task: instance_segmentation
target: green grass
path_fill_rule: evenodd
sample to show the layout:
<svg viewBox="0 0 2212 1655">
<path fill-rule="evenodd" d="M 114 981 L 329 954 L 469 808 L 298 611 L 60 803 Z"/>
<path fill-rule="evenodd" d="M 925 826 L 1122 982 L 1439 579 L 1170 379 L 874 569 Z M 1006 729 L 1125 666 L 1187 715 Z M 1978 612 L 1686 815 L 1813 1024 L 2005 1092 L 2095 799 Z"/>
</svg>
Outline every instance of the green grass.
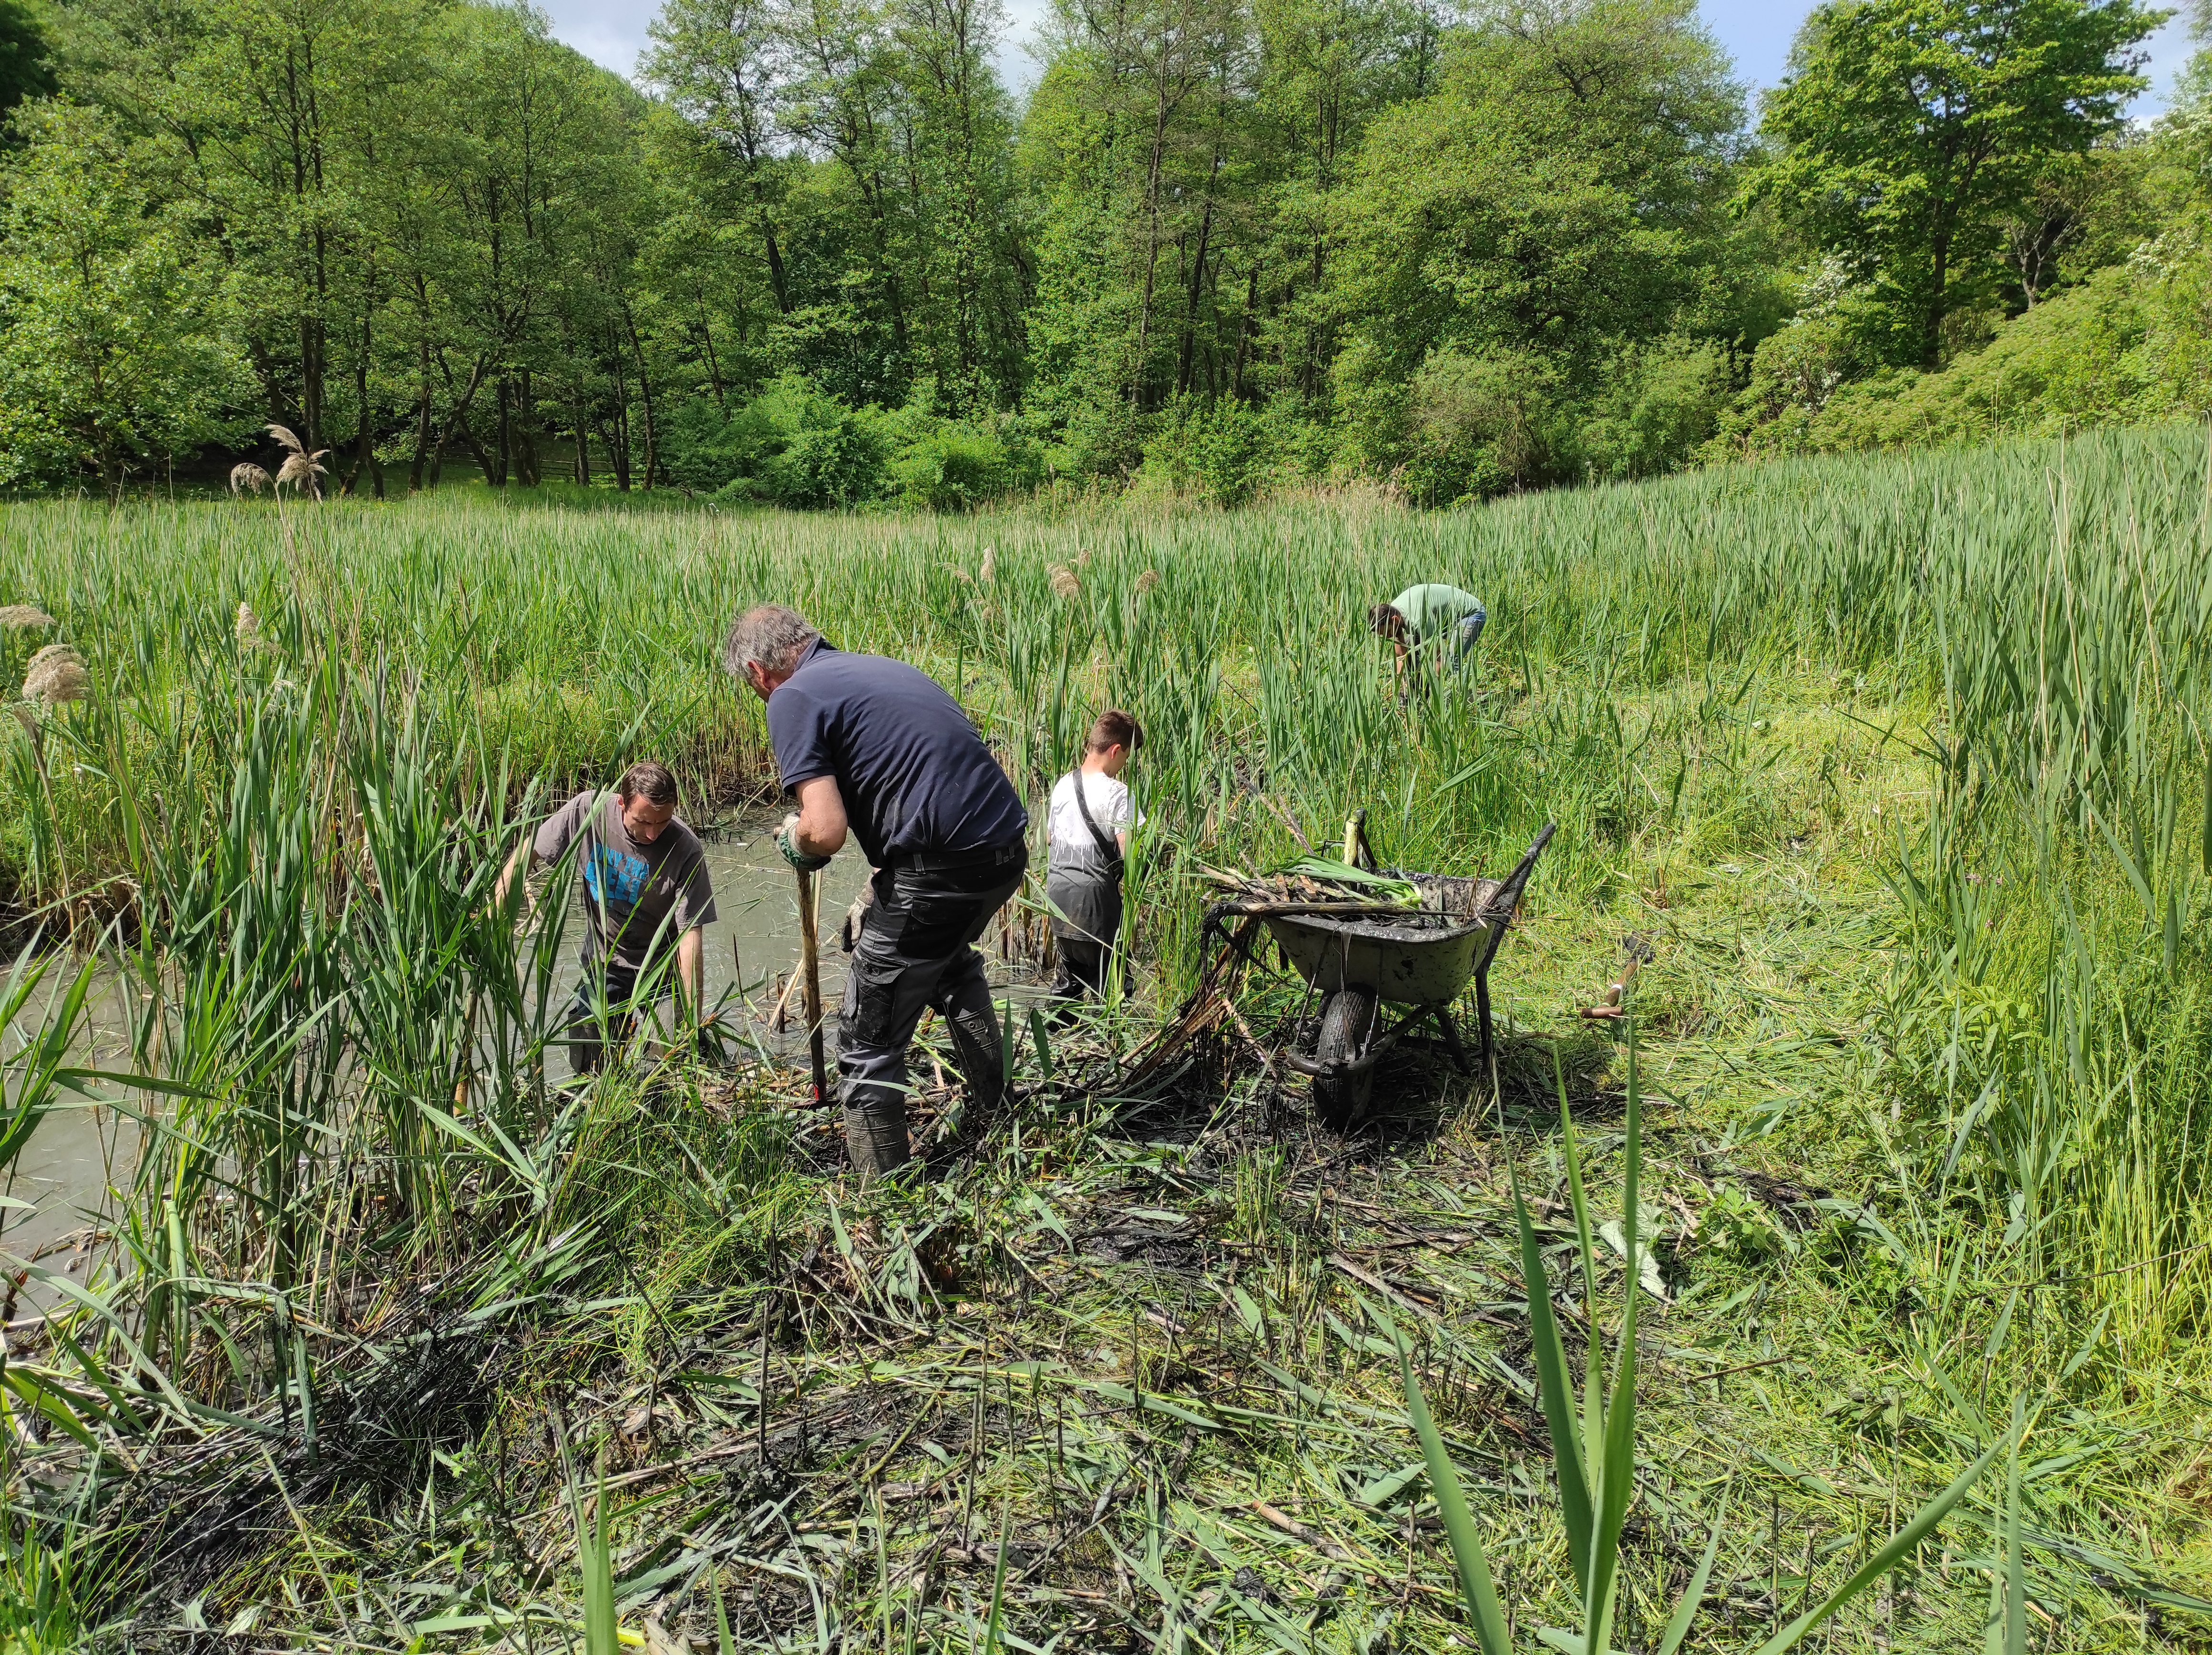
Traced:
<svg viewBox="0 0 2212 1655">
<path fill-rule="evenodd" d="M 2036 1647 L 2120 1650 L 2204 1633 L 2184 1600 L 2212 1586 L 2197 1470 L 2208 1275 L 2204 1155 L 2208 452 L 2183 429 L 1903 460 L 1770 465 L 1425 517 L 1359 496 L 1223 514 L 826 519 L 441 499 L 380 507 L 12 506 L 0 518 L 0 602 L 39 604 L 93 667 L 95 694 L 10 730 L 0 809 L 20 909 L 110 940 L 146 998 L 137 1064 L 172 1090 L 72 1334 L 10 1356 L 9 1407 L 43 1406 L 104 1447 L 49 1429 L 13 1488 L 45 1616 L 174 1616 L 131 1597 L 150 1578 L 209 1624 L 370 1644 L 534 1647 L 585 1630 L 577 1538 L 605 1520 L 623 1633 L 717 1640 L 716 1589 L 736 1647 L 1297 1649 L 1443 1648 L 1468 1635 L 1390 1344 L 1361 1315 L 1381 1283 L 1471 1503 L 1517 1646 L 1583 1619 L 1546 1457 L 1510 1183 L 1528 1192 L 1540 1250 L 1575 1245 L 1553 1072 L 1568 1076 L 1596 1228 L 1624 1216 L 1620 1074 L 1610 1035 L 1581 1022 L 1638 932 L 1657 950 L 1638 984 L 1644 1088 L 1641 1232 L 1662 1271 L 1637 1320 L 1638 1496 L 1626 1514 L 1613 1646 L 1652 1647 L 1729 1500 L 1691 1649 L 1753 1649 L 1825 1596 L 2026 1414 L 2017 1499 L 1990 1481 L 1837 1622 L 1844 1646 L 1953 1650 L 1977 1640 L 2016 1553 L 2025 1586 L 1996 1600 Z M 713 665 L 729 616 L 763 598 L 797 603 L 839 644 L 905 654 L 956 688 L 1034 798 L 1107 700 L 1143 719 L 1137 996 L 1022 1068 L 1032 1100 L 978 1163 L 936 1185 L 854 1191 L 792 1103 L 798 1077 L 639 1071 L 577 1098 L 546 1086 L 539 1060 L 555 941 L 486 911 L 488 874 L 531 809 L 642 752 L 674 761 L 698 812 L 762 793 L 761 714 Z M 1197 979 L 1200 862 L 1278 865 L 1362 808 L 1387 862 L 1500 873 L 1547 819 L 1561 825 L 1500 962 L 1498 1091 L 1415 1058 L 1384 1072 L 1380 1133 L 1338 1141 L 1248 1061 L 1176 1124 L 1084 1085 Z M 252 1486 L 262 1460 L 233 1415 L 291 1444 L 265 1540 L 182 1579 L 124 1476 L 152 1434 L 212 1434 L 191 1488 Z M 355 1447 L 349 1399 L 432 1311 L 495 1355 L 481 1406 L 436 1441 Z M 1480 591 L 1492 615 L 1469 678 L 1395 699 L 1364 606 L 1419 578 Z M 1600 1332 L 1611 1349 L 1626 1283 L 1601 1240 Z M 1242 1003 L 1263 1037 L 1298 997 L 1261 984 Z M 607 1484 L 581 1518 L 570 1472 L 605 1452 Z M 10 683 L 44 634 L 0 634 Z"/>
</svg>

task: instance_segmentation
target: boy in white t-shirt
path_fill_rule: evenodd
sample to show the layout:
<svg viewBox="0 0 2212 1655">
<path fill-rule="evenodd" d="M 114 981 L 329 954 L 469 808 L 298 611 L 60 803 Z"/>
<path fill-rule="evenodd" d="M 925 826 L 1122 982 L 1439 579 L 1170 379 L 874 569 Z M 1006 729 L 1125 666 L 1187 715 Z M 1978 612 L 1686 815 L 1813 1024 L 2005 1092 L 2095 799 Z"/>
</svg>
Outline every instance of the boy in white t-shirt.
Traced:
<svg viewBox="0 0 2212 1655">
<path fill-rule="evenodd" d="M 1116 709 L 1102 713 L 1091 730 L 1079 767 L 1058 781 L 1050 796 L 1047 828 L 1048 861 L 1046 889 L 1060 961 L 1054 995 L 1071 1001 L 1088 993 L 1103 994 L 1107 966 L 1121 924 L 1123 869 L 1130 831 L 1139 820 L 1127 785 L 1119 779 L 1131 753 L 1142 744 L 1142 731 L 1130 713 Z"/>
</svg>

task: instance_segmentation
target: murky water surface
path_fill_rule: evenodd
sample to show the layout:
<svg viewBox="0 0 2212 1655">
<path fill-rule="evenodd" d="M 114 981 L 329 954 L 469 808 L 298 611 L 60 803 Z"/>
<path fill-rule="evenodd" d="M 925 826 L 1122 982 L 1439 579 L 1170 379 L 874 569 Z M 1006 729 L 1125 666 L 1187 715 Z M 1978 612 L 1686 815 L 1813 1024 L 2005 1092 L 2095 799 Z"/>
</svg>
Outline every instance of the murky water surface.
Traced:
<svg viewBox="0 0 2212 1655">
<path fill-rule="evenodd" d="M 804 1061 L 805 1034 L 802 989 L 793 986 L 784 1004 L 784 1030 L 777 1032 L 775 1014 L 782 991 L 798 973 L 800 949 L 796 878 L 764 828 L 756 825 L 708 841 L 705 854 L 715 891 L 718 922 L 706 929 L 705 997 L 726 1024 L 740 1021 L 771 1054 Z M 127 1179 L 137 1152 L 140 1126 L 109 1109 L 88 1106 L 58 1110 L 44 1118 L 19 1159 L 3 1193 L 34 1209 L 0 1207 L 0 1250 L 23 1258 L 62 1242 L 88 1224 L 88 1209 L 98 1209 L 112 1181 Z M 836 938 L 844 914 L 867 880 L 868 866 L 855 846 L 849 845 L 820 876 L 821 977 L 834 1053 L 835 1014 L 843 989 L 846 960 Z M 94 998 L 87 1058 L 101 1067 L 127 1068 L 125 1009 L 117 1001 L 118 985 L 110 979 Z M 580 949 L 586 925 L 579 895 L 569 916 L 558 987 L 564 1003 L 581 975 Z M 567 1058 L 556 1050 L 549 1058 L 551 1074 L 565 1073 Z M 62 1260 L 49 1256 L 47 1268 L 62 1268 Z"/>
</svg>

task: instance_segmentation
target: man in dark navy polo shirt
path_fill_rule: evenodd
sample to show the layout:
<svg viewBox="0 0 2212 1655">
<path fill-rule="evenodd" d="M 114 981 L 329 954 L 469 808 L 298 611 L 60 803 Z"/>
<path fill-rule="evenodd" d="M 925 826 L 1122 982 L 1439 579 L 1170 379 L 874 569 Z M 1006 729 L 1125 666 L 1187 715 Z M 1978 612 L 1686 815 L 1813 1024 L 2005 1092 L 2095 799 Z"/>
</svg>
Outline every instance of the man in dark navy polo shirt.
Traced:
<svg viewBox="0 0 2212 1655">
<path fill-rule="evenodd" d="M 723 666 L 766 700 L 769 734 L 782 780 L 799 805 L 776 835 L 779 847 L 796 868 L 819 868 L 852 836 L 874 867 L 873 891 L 852 957 L 841 1015 L 838 1052 L 848 1150 L 864 1179 L 884 1176 L 908 1161 L 906 1051 L 925 1009 L 936 1008 L 951 1032 L 974 1130 L 994 1112 L 1004 1093 L 1001 1038 L 975 942 L 1024 876 L 1028 817 L 1013 787 L 957 703 L 927 673 L 889 658 L 836 651 L 793 609 L 762 604 L 736 621 L 725 644 Z"/>
</svg>

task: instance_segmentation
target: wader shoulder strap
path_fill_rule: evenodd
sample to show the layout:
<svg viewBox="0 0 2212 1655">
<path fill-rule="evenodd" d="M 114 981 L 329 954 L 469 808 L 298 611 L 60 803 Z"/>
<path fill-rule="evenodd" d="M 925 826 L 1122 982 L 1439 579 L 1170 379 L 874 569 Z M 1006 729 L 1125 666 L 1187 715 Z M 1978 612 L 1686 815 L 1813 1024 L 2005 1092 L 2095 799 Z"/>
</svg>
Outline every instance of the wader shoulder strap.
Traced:
<svg viewBox="0 0 2212 1655">
<path fill-rule="evenodd" d="M 1079 768 L 1070 775 L 1079 814 L 1103 858 L 1113 878 L 1118 882 L 1123 876 L 1124 867 L 1122 856 L 1116 839 L 1101 829 L 1089 809 L 1083 772 Z"/>
</svg>

